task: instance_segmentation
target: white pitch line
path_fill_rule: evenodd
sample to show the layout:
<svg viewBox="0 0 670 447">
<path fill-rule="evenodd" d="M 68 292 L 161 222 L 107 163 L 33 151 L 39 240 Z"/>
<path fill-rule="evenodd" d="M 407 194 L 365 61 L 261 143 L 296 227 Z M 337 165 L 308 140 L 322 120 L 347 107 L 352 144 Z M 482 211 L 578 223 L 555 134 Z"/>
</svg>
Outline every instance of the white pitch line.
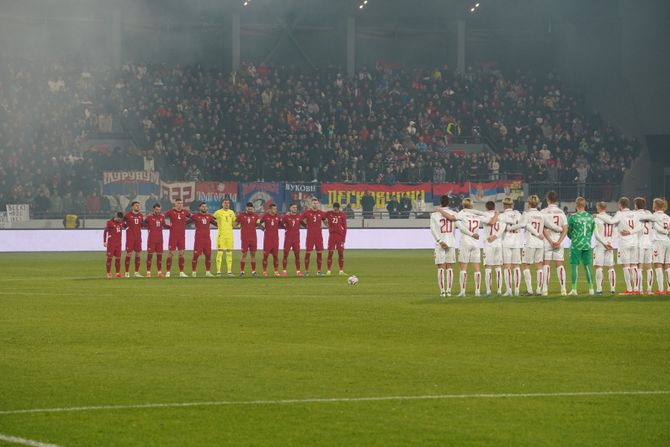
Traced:
<svg viewBox="0 0 670 447">
<path fill-rule="evenodd" d="M 604 391 L 582 392 L 526 393 L 488 393 L 399 396 L 356 397 L 292 399 L 268 400 L 232 401 L 215 401 L 172 403 L 156 403 L 121 405 L 80 406 L 76 407 L 45 408 L 14 410 L 0 410 L 0 415 L 8 415 L 36 413 L 86 412 L 91 411 L 135 409 L 170 408 L 219 406 L 237 406 L 270 405 L 304 404 L 319 403 L 394 401 L 434 400 L 465 399 L 533 398 L 552 397 L 590 397 L 615 396 L 670 395 L 670 390 L 639 390 L 635 391 Z"/>
<path fill-rule="evenodd" d="M 58 445 L 49 443 L 45 443 L 37 441 L 19 437 L 0 434 L 0 441 L 3 441 L 9 443 L 22 445 L 36 447 L 59 447 Z"/>
</svg>

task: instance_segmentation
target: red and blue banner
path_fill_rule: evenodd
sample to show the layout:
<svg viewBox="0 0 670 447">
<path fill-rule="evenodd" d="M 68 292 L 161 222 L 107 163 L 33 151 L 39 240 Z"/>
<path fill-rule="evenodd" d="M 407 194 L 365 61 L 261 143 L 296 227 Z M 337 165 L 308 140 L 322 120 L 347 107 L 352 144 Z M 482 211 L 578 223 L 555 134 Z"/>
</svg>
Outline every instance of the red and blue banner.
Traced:
<svg viewBox="0 0 670 447">
<path fill-rule="evenodd" d="M 221 204 L 224 199 L 229 199 L 231 202 L 231 209 L 237 211 L 239 182 L 220 182 L 208 181 L 206 182 L 196 182 L 195 187 L 195 200 L 198 202 L 206 202 L 210 211 L 213 212 L 221 208 Z"/>
<path fill-rule="evenodd" d="M 282 209 L 284 194 L 283 184 L 280 182 L 253 182 L 249 183 L 239 183 L 239 194 L 240 210 L 244 209 L 246 203 L 250 202 L 254 204 L 255 211 L 266 211 L 271 203 L 276 204 L 278 209 Z"/>
<path fill-rule="evenodd" d="M 312 200 L 314 198 L 321 200 L 321 192 L 320 183 L 312 182 L 313 183 L 284 182 L 284 198 L 286 207 L 294 203 L 297 204 L 299 211 L 309 208 Z"/>
<path fill-rule="evenodd" d="M 523 195 L 523 182 L 519 180 L 512 181 L 504 180 L 484 182 L 467 182 L 462 184 L 456 183 L 437 183 L 432 185 L 433 198 L 437 202 L 442 194 L 454 197 L 470 198 L 476 202 L 499 201 L 506 197 L 510 197 L 514 199 Z"/>
</svg>

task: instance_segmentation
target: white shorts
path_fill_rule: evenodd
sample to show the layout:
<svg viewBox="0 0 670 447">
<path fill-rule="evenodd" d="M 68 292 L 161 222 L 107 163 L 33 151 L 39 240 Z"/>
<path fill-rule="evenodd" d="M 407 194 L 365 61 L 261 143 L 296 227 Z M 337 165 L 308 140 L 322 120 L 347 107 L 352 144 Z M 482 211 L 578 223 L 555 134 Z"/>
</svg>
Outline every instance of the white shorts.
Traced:
<svg viewBox="0 0 670 447">
<path fill-rule="evenodd" d="M 603 246 L 597 245 L 593 251 L 594 255 L 593 266 L 614 266 L 614 250 L 606 250 Z"/>
<path fill-rule="evenodd" d="M 564 251 L 563 247 L 561 247 L 557 249 L 549 248 L 545 248 L 544 251 L 544 260 L 547 261 L 563 261 L 564 259 Z"/>
<path fill-rule="evenodd" d="M 519 248 L 503 247 L 502 250 L 503 264 L 521 264 L 521 249 Z"/>
<path fill-rule="evenodd" d="M 484 266 L 497 266 L 502 265 L 502 247 L 498 246 L 499 247 L 484 247 Z"/>
<path fill-rule="evenodd" d="M 478 264 L 481 260 L 481 252 L 480 248 L 470 248 L 467 247 L 459 249 L 459 262 L 464 263 L 474 263 Z"/>
<path fill-rule="evenodd" d="M 544 252 L 544 248 L 524 248 L 523 250 L 522 257 L 523 263 L 528 264 L 537 264 L 543 261 Z"/>
<path fill-rule="evenodd" d="M 670 264 L 670 244 L 664 243 L 659 243 L 655 243 L 652 255 L 653 259 L 653 263 L 666 264 Z"/>
<path fill-rule="evenodd" d="M 456 262 L 456 249 L 452 247 L 445 249 L 441 247 L 436 247 L 434 251 L 435 259 L 435 265 L 444 264 L 452 264 Z"/>
<path fill-rule="evenodd" d="M 652 248 L 641 248 L 640 246 L 638 253 L 638 263 L 643 264 L 652 264 L 653 252 Z"/>
<path fill-rule="evenodd" d="M 620 247 L 618 250 L 618 263 L 623 265 L 632 264 L 638 264 L 638 250 L 639 252 L 638 246 L 630 246 L 628 247 Z"/>
</svg>

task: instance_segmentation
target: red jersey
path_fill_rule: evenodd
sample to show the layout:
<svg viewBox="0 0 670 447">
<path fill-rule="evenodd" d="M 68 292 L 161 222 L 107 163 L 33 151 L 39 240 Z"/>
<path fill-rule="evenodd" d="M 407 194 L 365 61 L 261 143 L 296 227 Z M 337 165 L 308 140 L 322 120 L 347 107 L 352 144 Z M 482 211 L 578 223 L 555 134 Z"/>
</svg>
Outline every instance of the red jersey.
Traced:
<svg viewBox="0 0 670 447">
<path fill-rule="evenodd" d="M 142 213 L 135 213 L 129 210 L 124 216 L 124 221 L 126 225 L 127 230 L 126 237 L 135 240 L 141 240 L 141 230 L 144 219 Z"/>
<path fill-rule="evenodd" d="M 146 217 L 144 222 L 146 227 L 148 230 L 148 241 L 157 243 L 163 241 L 163 229 L 169 228 L 165 222 L 165 216 L 162 214 L 156 215 L 152 213 Z"/>
<path fill-rule="evenodd" d="M 178 236 L 182 237 L 185 236 L 185 231 L 187 220 L 191 215 L 189 211 L 185 209 L 178 211 L 174 208 L 166 212 L 165 217 L 170 219 L 170 235 Z"/>
<path fill-rule="evenodd" d="M 252 213 L 242 212 L 237 217 L 237 222 L 239 223 L 241 230 L 241 241 L 253 241 L 257 240 L 256 231 L 257 222 L 260 218 L 256 213 Z"/>
<path fill-rule="evenodd" d="M 338 235 L 344 238 L 346 237 L 347 225 L 346 218 L 346 214 L 341 211 L 337 212 L 331 211 L 326 212 L 326 219 L 328 226 L 329 234 L 334 235 Z"/>
<path fill-rule="evenodd" d="M 206 240 L 210 240 L 210 225 L 216 225 L 216 221 L 212 215 L 208 213 L 203 214 L 199 212 L 200 213 L 190 214 L 191 222 L 193 222 L 195 227 L 195 239 Z"/>
<path fill-rule="evenodd" d="M 322 227 L 322 222 L 326 217 L 326 213 L 320 210 L 314 211 L 310 209 L 304 212 L 302 216 L 303 220 L 306 222 L 307 228 L 307 233 L 309 237 L 309 235 L 318 233 L 320 236 Z"/>
<path fill-rule="evenodd" d="M 303 216 L 299 214 L 292 215 L 294 214 L 286 213 L 282 219 L 282 226 L 285 230 L 285 239 L 293 241 L 295 240 L 299 241 L 300 237 L 300 228 Z"/>
<path fill-rule="evenodd" d="M 114 218 L 107 221 L 105 229 L 103 235 L 103 242 L 107 242 L 107 247 L 114 246 L 121 246 L 122 238 L 122 231 L 125 226 L 124 221 L 118 222 L 114 221 Z"/>
<path fill-rule="evenodd" d="M 279 229 L 281 222 L 281 218 L 278 213 L 273 216 L 266 212 L 261 218 L 261 223 L 263 223 L 265 228 L 264 235 L 264 241 L 279 241 Z"/>
</svg>

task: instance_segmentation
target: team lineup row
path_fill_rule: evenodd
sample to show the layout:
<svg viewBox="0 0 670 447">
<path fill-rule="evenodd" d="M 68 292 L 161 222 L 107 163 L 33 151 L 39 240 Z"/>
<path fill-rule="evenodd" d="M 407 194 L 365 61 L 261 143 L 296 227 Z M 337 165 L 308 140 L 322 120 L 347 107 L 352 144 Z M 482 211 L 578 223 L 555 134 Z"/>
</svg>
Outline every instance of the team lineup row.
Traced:
<svg viewBox="0 0 670 447">
<path fill-rule="evenodd" d="M 480 243 L 480 227 L 483 240 L 486 296 L 491 296 L 494 271 L 498 296 L 520 296 L 522 273 L 527 295 L 547 295 L 553 261 L 562 295 L 567 295 L 563 243 L 566 237 L 570 238 L 571 295 L 577 295 L 578 267 L 583 264 L 590 294 L 602 294 L 605 269 L 609 280 L 611 294 L 615 293 L 616 278 L 614 248 L 618 239 L 618 262 L 622 265 L 626 288 L 625 294 L 640 294 L 644 292 L 642 272 L 646 272 L 646 293 L 670 294 L 670 217 L 665 213 L 669 204 L 661 197 L 653 200 L 653 213 L 647 210 L 645 198 L 634 198 L 635 210 L 629 209 L 630 201 L 625 196 L 618 200 L 618 211 L 613 217 L 606 213 L 606 203 L 597 203 L 597 213 L 593 216 L 585 211 L 585 199 L 580 197 L 575 200 L 575 212 L 568 218 L 558 205 L 558 198 L 556 192 L 548 192 L 546 199 L 549 206 L 539 211 L 540 200 L 534 194 L 527 199 L 528 208 L 523 214 L 514 210 L 512 198 L 502 200 L 503 212 L 497 213 L 494 202 L 487 202 L 485 212 L 474 209 L 470 199 L 465 199 L 459 212 L 449 209 L 449 197 L 441 197 L 441 205 L 431 216 L 430 226 L 435 243 L 435 263 L 437 267 L 437 280 L 441 296 L 451 296 L 457 247 L 458 251 L 460 296 L 465 296 L 468 265 L 474 272 L 475 296 L 481 296 Z M 534 264 L 536 272 L 536 287 L 533 289 L 531 268 Z M 456 247 L 455 229 L 460 231 L 460 246 Z M 595 265 L 595 286 L 590 266 Z M 657 290 L 653 290 L 655 275 Z"/>
<path fill-rule="evenodd" d="M 312 200 L 311 208 L 299 215 L 296 204 L 292 204 L 284 217 L 280 216 L 275 205 L 271 204 L 267 212 L 261 216 L 255 213 L 252 203 L 247 203 L 245 211 L 237 215 L 230 208 L 230 201 L 224 198 L 221 208 L 212 214 L 208 213 L 207 204 L 202 201 L 199 205 L 199 212 L 191 214 L 183 205 L 182 200 L 176 199 L 174 208 L 162 214 L 160 204 L 155 204 L 151 213 L 144 217 L 140 210 L 140 202 L 132 202 L 130 211 L 124 214 L 120 212 L 107 222 L 103 236 L 103 241 L 106 248 L 106 269 L 108 278 L 112 278 L 112 261 L 115 261 L 116 277 L 121 277 L 122 233 L 126 233 L 125 277 L 130 277 L 130 262 L 134 252 L 134 277 L 142 277 L 140 272 L 142 245 L 142 229 L 148 229 L 147 243 L 146 276 L 151 278 L 153 256 L 156 255 L 157 277 L 170 277 L 173 255 L 178 252 L 179 277 L 187 277 L 184 271 L 185 261 L 185 241 L 186 225 L 193 224 L 195 228 L 195 237 L 192 261 L 192 276 L 195 277 L 200 254 L 205 256 L 206 277 L 212 277 L 211 266 L 212 243 L 210 233 L 211 226 L 217 227 L 216 256 L 217 276 L 222 276 L 222 261 L 225 254 L 228 277 L 232 275 L 233 227 L 240 227 L 241 245 L 240 276 L 244 276 L 247 256 L 250 255 L 251 275 L 256 276 L 257 227 L 264 231 L 262 264 L 264 276 L 268 276 L 268 258 L 272 255 L 274 276 L 285 276 L 289 254 L 293 250 L 297 277 L 302 275 L 300 253 L 300 227 L 307 228 L 306 249 L 304 260 L 304 276 L 309 274 L 311 251 L 316 251 L 317 275 L 322 275 L 322 253 L 324 249 L 322 230 L 324 221 L 329 229 L 327 268 L 326 274 L 330 276 L 334 252 L 338 253 L 339 274 L 344 275 L 344 250 L 347 228 L 346 214 L 341 211 L 338 203 L 334 203 L 331 211 L 321 211 L 317 198 Z M 169 229 L 168 254 L 165 274 L 162 269 L 162 259 L 164 248 L 163 229 Z M 279 270 L 279 229 L 285 229 L 281 274 Z"/>
</svg>

